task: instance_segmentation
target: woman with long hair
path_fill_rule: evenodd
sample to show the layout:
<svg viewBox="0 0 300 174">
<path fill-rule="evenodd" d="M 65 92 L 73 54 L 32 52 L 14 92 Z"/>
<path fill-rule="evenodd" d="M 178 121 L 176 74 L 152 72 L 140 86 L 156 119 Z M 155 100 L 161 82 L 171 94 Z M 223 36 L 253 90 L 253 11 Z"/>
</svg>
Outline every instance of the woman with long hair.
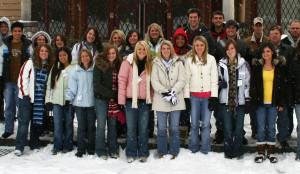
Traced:
<svg viewBox="0 0 300 174">
<path fill-rule="evenodd" d="M 107 45 L 109 46 L 105 47 L 103 52 L 96 57 L 96 61 L 94 70 L 93 75 L 94 94 L 95 100 L 95 107 L 97 119 L 96 142 L 96 152 L 99 157 L 105 160 L 110 156 L 112 158 L 119 158 L 119 147 L 117 139 L 116 124 L 119 111 L 117 102 L 118 88 L 118 75 L 120 67 L 122 60 L 120 56 L 116 47 L 112 45 Z M 105 140 L 105 131 L 106 121 L 107 123 L 107 146 Z"/>
<path fill-rule="evenodd" d="M 257 117 L 258 132 L 257 133 L 257 144 L 258 154 L 255 158 L 255 163 L 260 163 L 264 161 L 267 157 L 271 163 L 276 163 L 278 160 L 274 154 L 276 141 L 275 140 L 276 129 L 275 125 L 278 112 L 283 110 L 286 105 L 286 74 L 287 70 L 285 58 L 280 56 L 278 57 L 273 45 L 270 43 L 265 43 L 259 48 L 258 55 L 259 59 L 253 59 L 252 65 L 251 76 L 256 78 L 251 78 L 250 86 L 251 86 L 250 90 L 251 106 L 254 111 L 256 111 Z M 266 153 L 266 148 L 267 150 L 267 156 Z"/>
<path fill-rule="evenodd" d="M 156 57 L 158 52 L 162 41 L 165 40 L 162 30 L 162 29 L 158 24 L 154 23 L 152 23 L 148 28 L 144 41 L 145 40 L 149 46 L 150 50 L 150 53 L 153 59 L 154 59 L 155 55 Z"/>
<path fill-rule="evenodd" d="M 70 50 L 66 47 L 60 47 L 57 51 L 56 60 L 52 68 L 48 79 L 47 86 L 45 101 L 46 105 L 49 110 L 53 109 L 54 127 L 54 146 L 52 152 L 53 155 L 55 155 L 59 152 L 67 153 L 73 150 L 73 109 L 72 105 L 66 106 L 65 103 L 66 99 L 65 95 L 68 87 L 68 83 L 70 72 L 74 67 L 71 63 L 72 59 Z"/>
<path fill-rule="evenodd" d="M 113 45 L 116 46 L 119 52 L 121 57 L 122 57 L 126 56 L 124 55 L 126 48 L 127 50 L 126 41 L 126 37 L 123 31 L 116 29 L 112 31 L 109 42 L 109 45 Z"/>
<path fill-rule="evenodd" d="M 30 134 L 30 146 L 31 150 L 38 149 L 40 145 L 39 142 L 39 136 L 42 134 L 43 118 L 45 110 L 44 105 L 44 100 L 46 88 L 47 78 L 51 68 L 54 62 L 54 57 L 51 48 L 49 44 L 40 44 L 35 48 L 33 56 L 24 63 L 21 69 L 18 80 L 19 94 L 19 107 L 18 128 L 16 140 L 16 146 L 15 155 L 19 156 L 22 155 L 27 138 L 29 122 L 31 121 Z"/>
<path fill-rule="evenodd" d="M 69 113 L 68 107 L 72 101 L 74 107 L 77 118 L 78 123 L 77 134 L 77 147 L 78 145 L 76 156 L 81 158 L 86 152 L 90 155 L 94 155 L 95 151 L 95 118 L 96 120 L 94 105 L 94 99 L 93 76 L 93 70 L 94 66 L 92 54 L 89 49 L 82 49 L 79 54 L 78 64 L 71 71 L 69 76 L 68 87 L 66 94 L 66 98 L 65 107 Z M 87 144 L 85 143 L 87 139 Z"/>
<path fill-rule="evenodd" d="M 149 104 L 151 103 L 150 84 L 150 78 L 152 66 L 152 60 L 149 49 L 148 44 L 144 41 L 140 41 L 136 44 L 134 53 L 129 55 L 126 60 L 122 62 L 118 77 L 118 103 L 121 107 L 125 107 L 127 128 L 127 137 L 126 150 L 127 162 L 129 163 L 133 162 L 138 153 L 140 158 L 140 162 L 146 162 L 149 155 L 148 144 L 148 133 L 147 129 L 150 110 Z"/>
</svg>

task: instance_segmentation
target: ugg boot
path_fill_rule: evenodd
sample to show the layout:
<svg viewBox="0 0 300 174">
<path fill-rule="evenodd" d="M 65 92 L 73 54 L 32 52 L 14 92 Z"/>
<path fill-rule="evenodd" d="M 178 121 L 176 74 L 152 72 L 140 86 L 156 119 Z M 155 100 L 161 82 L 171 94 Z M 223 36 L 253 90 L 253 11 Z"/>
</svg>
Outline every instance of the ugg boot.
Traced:
<svg viewBox="0 0 300 174">
<path fill-rule="evenodd" d="M 255 162 L 258 163 L 262 163 L 265 159 L 265 149 L 266 145 L 264 144 L 259 144 L 261 145 L 257 145 L 257 148 L 258 154 L 255 158 Z"/>
<path fill-rule="evenodd" d="M 185 143 L 185 141 L 188 135 L 188 127 L 186 126 L 181 126 L 179 127 L 180 131 L 180 142 L 183 146 Z"/>
<path fill-rule="evenodd" d="M 276 145 L 268 145 L 267 156 L 267 157 L 270 161 L 272 163 L 277 163 L 278 161 L 277 157 L 274 156 L 275 146 Z"/>
</svg>

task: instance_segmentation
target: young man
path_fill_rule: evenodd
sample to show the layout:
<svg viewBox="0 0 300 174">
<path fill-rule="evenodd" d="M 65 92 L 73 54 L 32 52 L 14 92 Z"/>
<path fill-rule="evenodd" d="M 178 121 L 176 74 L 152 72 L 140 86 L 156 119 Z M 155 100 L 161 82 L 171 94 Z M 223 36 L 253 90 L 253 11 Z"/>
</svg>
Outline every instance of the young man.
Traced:
<svg viewBox="0 0 300 174">
<path fill-rule="evenodd" d="M 277 138 L 280 143 L 282 148 L 288 148 L 289 146 L 287 140 L 290 133 L 293 128 L 293 125 L 290 125 L 291 121 L 293 118 L 293 108 L 289 107 L 286 107 L 283 111 L 279 112 L 278 111 L 277 126 L 278 131 Z M 295 49 L 291 46 L 288 45 L 281 42 L 282 30 L 280 26 L 272 26 L 270 29 L 270 43 L 274 44 L 275 49 L 279 56 L 284 56 L 287 62 L 287 65 L 292 62 L 292 60 L 295 56 Z"/>
<path fill-rule="evenodd" d="M 226 38 L 225 24 L 224 23 L 225 21 L 223 12 L 219 11 L 215 11 L 213 14 L 212 18 L 212 22 L 213 24 L 210 30 L 210 32 L 216 41 L 218 42 L 218 41 Z"/>
<path fill-rule="evenodd" d="M 293 46 L 295 48 L 300 39 L 300 22 L 299 20 L 295 20 L 290 23 L 289 33 L 288 31 L 287 37 L 283 38 L 281 42 L 288 45 Z"/>
<path fill-rule="evenodd" d="M 264 43 L 269 41 L 269 39 L 268 37 L 264 35 L 263 31 L 264 27 L 263 20 L 261 17 L 257 17 L 253 20 L 253 24 L 252 26 L 253 30 L 253 34 L 244 40 L 248 44 L 253 55 L 255 55 L 256 52 L 260 45 L 262 45 Z M 250 61 L 249 63 L 251 63 Z"/>
<path fill-rule="evenodd" d="M 18 76 L 21 68 L 24 62 L 30 57 L 30 53 L 32 52 L 31 41 L 27 39 L 25 35 L 23 35 L 23 29 L 24 27 L 22 23 L 18 22 L 14 22 L 11 26 L 11 35 L 2 41 L 5 43 L 0 46 L 0 57 L 3 61 L 3 68 L 2 75 L 4 82 L 5 87 L 4 91 L 5 105 L 5 129 L 3 135 L 2 133 L 2 138 L 6 139 L 13 134 L 14 128 L 14 118 L 16 114 L 16 106 L 18 106 L 18 96 L 19 90 L 17 84 Z"/>
<path fill-rule="evenodd" d="M 214 55 L 215 55 L 216 51 L 216 42 L 209 30 L 201 21 L 201 13 L 199 9 L 195 8 L 190 8 L 187 13 L 188 21 L 189 24 L 187 29 L 185 31 L 186 35 L 187 33 L 189 45 L 192 45 L 193 41 L 196 36 L 204 36 L 206 39 L 208 43 L 209 50 L 209 54 Z"/>
</svg>

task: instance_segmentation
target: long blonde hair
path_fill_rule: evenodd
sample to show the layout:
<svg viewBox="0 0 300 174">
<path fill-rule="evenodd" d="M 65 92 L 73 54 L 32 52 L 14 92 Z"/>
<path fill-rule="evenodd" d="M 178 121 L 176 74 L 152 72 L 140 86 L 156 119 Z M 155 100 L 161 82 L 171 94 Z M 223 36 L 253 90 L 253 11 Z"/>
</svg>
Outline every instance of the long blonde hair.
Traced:
<svg viewBox="0 0 300 174">
<path fill-rule="evenodd" d="M 114 45 L 113 41 L 113 37 L 116 33 L 117 34 L 120 36 L 121 40 L 121 44 L 124 48 L 125 50 L 126 42 L 126 37 L 123 31 L 116 29 L 112 31 L 109 42 L 109 45 Z"/>
<path fill-rule="evenodd" d="M 205 45 L 204 52 L 202 54 L 202 59 L 203 65 L 206 65 L 207 63 L 208 46 L 208 43 L 205 37 L 201 36 L 197 36 L 194 38 L 192 50 L 189 52 L 188 57 L 192 57 L 192 62 L 195 63 L 196 63 L 196 57 L 197 53 L 195 47 L 195 45 L 196 41 L 199 41 L 204 43 Z"/>
<path fill-rule="evenodd" d="M 137 51 L 139 46 L 143 46 L 145 48 L 146 52 L 146 62 L 145 66 L 146 74 L 149 75 L 151 74 L 152 66 L 152 58 L 150 52 L 150 50 L 148 44 L 144 41 L 138 41 L 136 44 L 135 49 L 133 55 L 133 63 L 137 64 L 138 54 L 137 56 Z"/>
<path fill-rule="evenodd" d="M 152 23 L 148 28 L 146 35 L 144 40 L 146 41 L 150 41 L 151 38 L 150 33 L 151 27 L 155 27 L 159 32 L 159 36 L 164 40 L 165 40 L 162 30 L 162 28 L 156 23 Z"/>
<path fill-rule="evenodd" d="M 171 42 L 167 40 L 163 40 L 161 43 L 157 56 L 157 57 L 161 59 L 164 58 L 162 54 L 162 46 L 165 45 L 169 46 L 171 51 L 170 54 L 170 58 L 174 58 L 176 54 L 174 50 L 174 48 Z"/>
</svg>

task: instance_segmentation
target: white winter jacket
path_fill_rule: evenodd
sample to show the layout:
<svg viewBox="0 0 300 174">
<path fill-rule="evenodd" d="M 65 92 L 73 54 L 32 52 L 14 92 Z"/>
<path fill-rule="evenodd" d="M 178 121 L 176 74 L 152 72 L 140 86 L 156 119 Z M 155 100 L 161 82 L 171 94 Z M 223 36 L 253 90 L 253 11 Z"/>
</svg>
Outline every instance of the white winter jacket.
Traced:
<svg viewBox="0 0 300 174">
<path fill-rule="evenodd" d="M 185 60 L 186 81 L 184 91 L 184 97 L 186 98 L 190 98 L 190 92 L 207 92 L 211 91 L 211 97 L 218 97 L 218 74 L 216 61 L 213 55 L 208 54 L 207 57 L 207 64 L 203 66 L 201 61 L 199 60 L 197 54 L 196 57 L 196 63 L 192 63 L 192 57 L 188 57 L 186 61 Z"/>
</svg>

